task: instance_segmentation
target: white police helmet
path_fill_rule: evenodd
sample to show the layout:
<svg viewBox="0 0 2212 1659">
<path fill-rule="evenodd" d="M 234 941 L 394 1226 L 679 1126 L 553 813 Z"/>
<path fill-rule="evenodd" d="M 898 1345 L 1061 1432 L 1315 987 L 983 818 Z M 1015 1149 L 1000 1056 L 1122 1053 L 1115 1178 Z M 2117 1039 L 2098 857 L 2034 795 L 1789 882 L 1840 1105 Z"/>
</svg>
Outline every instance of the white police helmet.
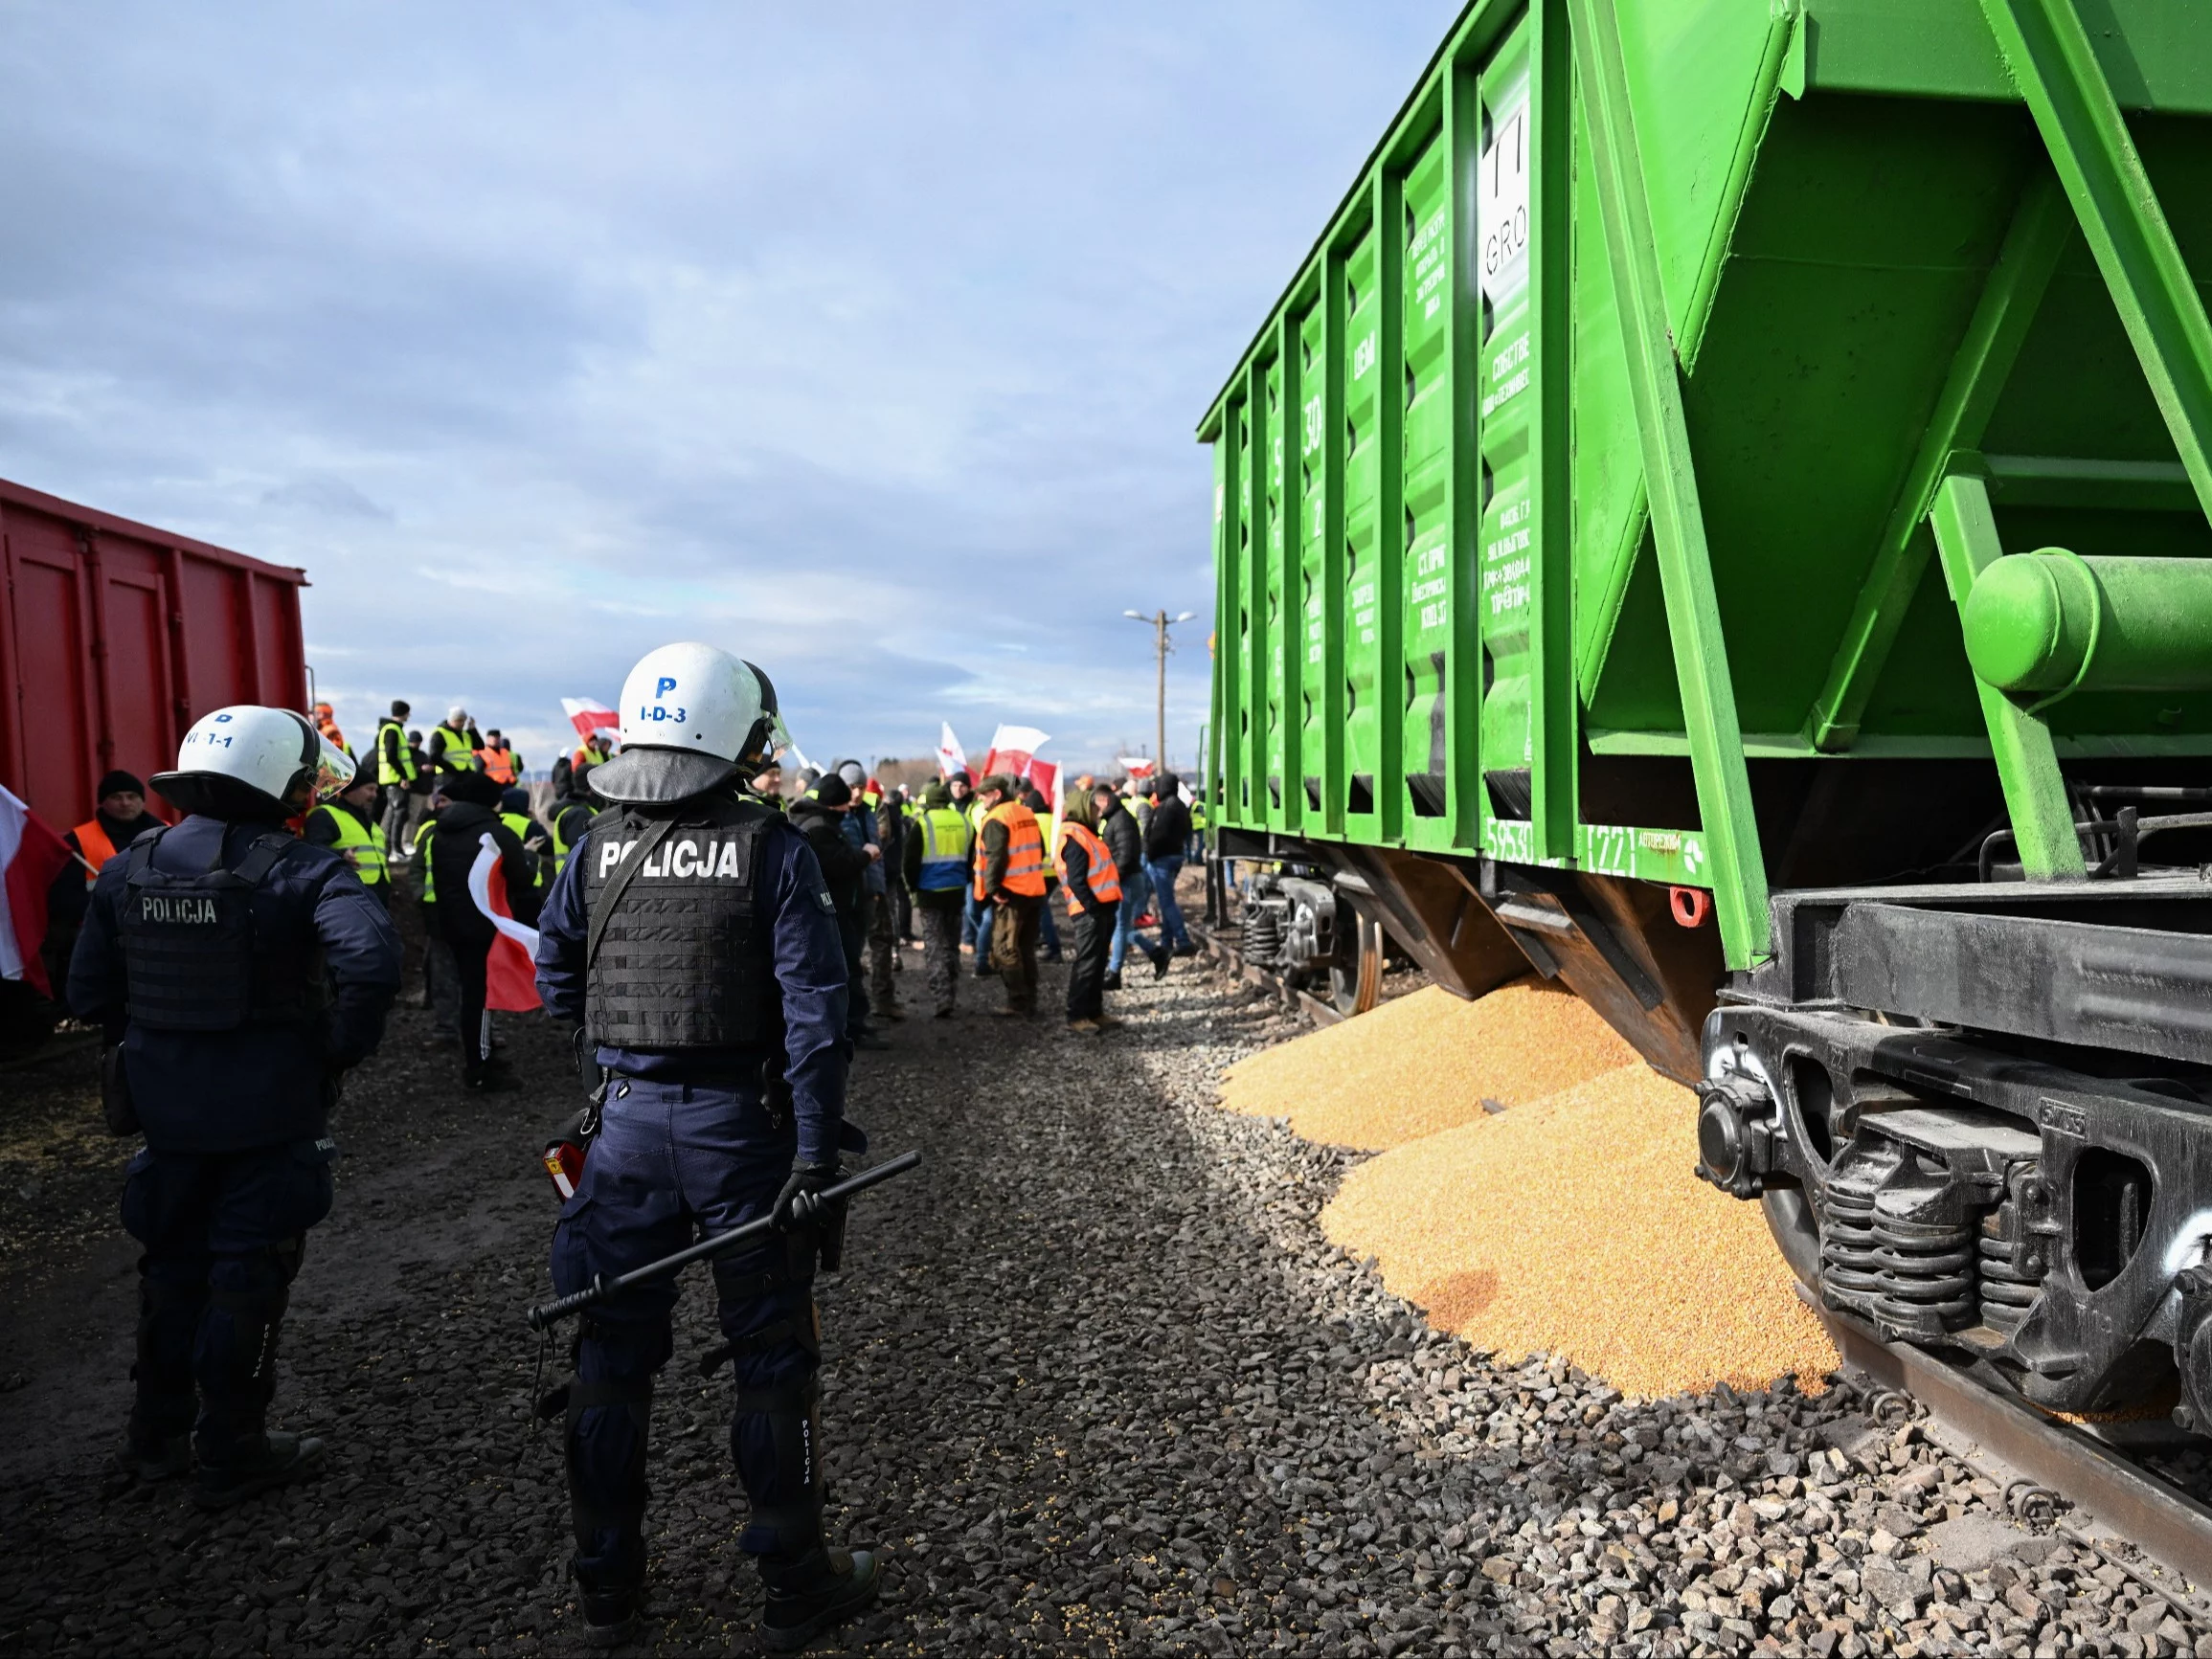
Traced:
<svg viewBox="0 0 2212 1659">
<path fill-rule="evenodd" d="M 780 729 L 773 685 L 759 669 L 725 651 L 704 643 L 687 642 L 661 646 L 641 659 L 625 680 L 620 703 L 621 752 L 593 770 L 592 788 L 613 801 L 632 803 L 678 800 L 718 786 L 763 757 Z"/>
<path fill-rule="evenodd" d="M 189 729 L 180 747 L 176 771 L 155 774 L 151 785 L 184 811 L 229 818 L 282 818 L 303 812 L 341 791 L 354 777 L 355 761 L 318 732 L 306 717 L 292 710 L 255 706 L 232 706 L 205 715 Z"/>
</svg>

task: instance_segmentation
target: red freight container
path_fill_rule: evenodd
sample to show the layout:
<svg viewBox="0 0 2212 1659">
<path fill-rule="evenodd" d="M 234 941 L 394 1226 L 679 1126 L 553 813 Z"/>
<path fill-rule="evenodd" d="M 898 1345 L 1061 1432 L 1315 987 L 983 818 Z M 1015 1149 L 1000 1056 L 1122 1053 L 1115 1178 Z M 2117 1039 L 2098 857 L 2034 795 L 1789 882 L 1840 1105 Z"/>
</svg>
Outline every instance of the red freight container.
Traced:
<svg viewBox="0 0 2212 1659">
<path fill-rule="evenodd" d="M 0 781 L 58 830 L 90 817 L 92 790 L 105 771 L 121 767 L 143 777 L 172 767 L 182 734 L 199 714 L 229 704 L 255 703 L 305 709 L 308 694 L 298 597 L 305 574 L 0 481 Z"/>
</svg>

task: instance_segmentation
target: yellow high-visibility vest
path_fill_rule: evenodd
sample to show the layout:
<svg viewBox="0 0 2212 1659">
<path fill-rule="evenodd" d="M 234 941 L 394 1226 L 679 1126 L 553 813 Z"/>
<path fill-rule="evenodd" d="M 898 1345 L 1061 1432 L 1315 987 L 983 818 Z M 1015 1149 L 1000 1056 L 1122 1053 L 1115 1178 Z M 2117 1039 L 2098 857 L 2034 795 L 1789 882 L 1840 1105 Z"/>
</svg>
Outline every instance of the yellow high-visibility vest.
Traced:
<svg viewBox="0 0 2212 1659">
<path fill-rule="evenodd" d="M 338 833 L 333 848 L 346 858 L 363 885 L 372 886 L 389 879 L 386 837 L 380 825 L 364 826 L 351 811 L 332 802 L 319 804 L 310 816 L 327 815 Z"/>
</svg>

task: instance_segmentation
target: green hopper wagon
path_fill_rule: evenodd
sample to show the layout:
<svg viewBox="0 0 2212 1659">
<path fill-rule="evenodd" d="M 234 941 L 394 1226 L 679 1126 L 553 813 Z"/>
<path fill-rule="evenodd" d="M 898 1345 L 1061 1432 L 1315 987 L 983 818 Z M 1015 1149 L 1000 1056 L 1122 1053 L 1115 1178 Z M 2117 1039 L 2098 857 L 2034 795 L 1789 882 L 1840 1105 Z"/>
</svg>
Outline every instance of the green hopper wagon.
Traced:
<svg viewBox="0 0 2212 1659">
<path fill-rule="evenodd" d="M 2181 1416 L 2212 1426 L 2212 15 L 2199 0 L 1479 0 L 1470 5 L 1203 420 L 1213 461 L 1218 614 L 1208 796 L 1220 859 L 1245 872 L 1244 931 L 1255 954 L 1370 1001 L 1383 936 L 1466 997 L 1533 969 L 1584 997 L 1657 1067 L 1698 1087 L 1703 1176 L 1764 1208 L 1781 1249 L 1812 1291 L 1892 1335 L 1984 1358 L 2047 1408 L 2102 1410 L 2181 1387 Z"/>
</svg>

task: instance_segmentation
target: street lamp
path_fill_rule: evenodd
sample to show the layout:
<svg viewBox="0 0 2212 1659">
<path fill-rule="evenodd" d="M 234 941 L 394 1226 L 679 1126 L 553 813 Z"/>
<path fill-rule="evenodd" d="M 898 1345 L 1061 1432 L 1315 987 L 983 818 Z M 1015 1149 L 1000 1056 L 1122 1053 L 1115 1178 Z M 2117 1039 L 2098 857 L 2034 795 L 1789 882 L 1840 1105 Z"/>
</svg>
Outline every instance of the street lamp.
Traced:
<svg viewBox="0 0 2212 1659">
<path fill-rule="evenodd" d="M 1133 610 L 1124 610 L 1124 617 L 1154 626 L 1156 633 L 1157 683 L 1155 776 L 1165 770 L 1164 672 L 1166 656 L 1171 651 L 1168 630 L 1170 626 L 1192 618 L 1194 613 L 1186 611 L 1171 617 L 1162 609 L 1149 616 Z"/>
</svg>

